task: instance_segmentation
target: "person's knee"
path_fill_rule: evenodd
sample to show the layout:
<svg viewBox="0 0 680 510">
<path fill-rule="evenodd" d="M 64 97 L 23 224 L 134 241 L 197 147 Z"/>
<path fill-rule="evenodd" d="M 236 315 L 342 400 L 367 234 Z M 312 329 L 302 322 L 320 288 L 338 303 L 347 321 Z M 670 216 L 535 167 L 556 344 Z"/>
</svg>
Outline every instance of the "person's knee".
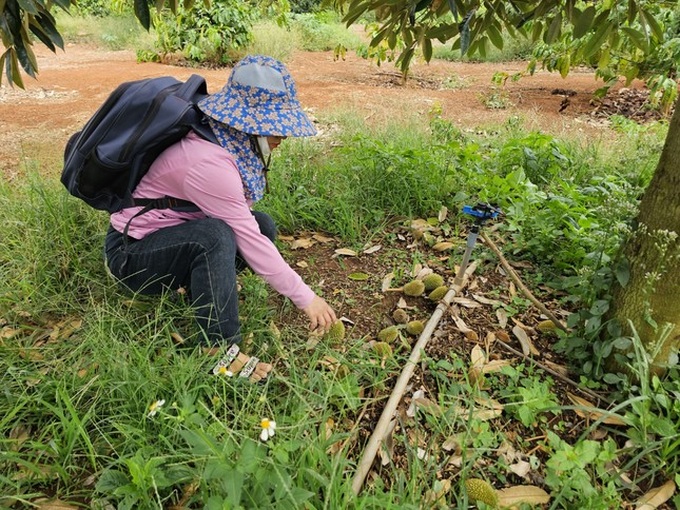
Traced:
<svg viewBox="0 0 680 510">
<path fill-rule="evenodd" d="M 261 233 L 267 237 L 273 242 L 276 240 L 277 234 L 277 228 L 275 223 L 271 216 L 263 212 L 259 211 L 253 211 L 253 214 L 259 226 Z"/>
<path fill-rule="evenodd" d="M 227 223 L 220 219 L 214 218 L 207 218 L 196 221 L 196 228 L 199 229 L 201 242 L 206 250 L 210 250 L 215 248 L 222 249 L 231 249 L 235 247 L 235 235 L 233 230 Z"/>
</svg>

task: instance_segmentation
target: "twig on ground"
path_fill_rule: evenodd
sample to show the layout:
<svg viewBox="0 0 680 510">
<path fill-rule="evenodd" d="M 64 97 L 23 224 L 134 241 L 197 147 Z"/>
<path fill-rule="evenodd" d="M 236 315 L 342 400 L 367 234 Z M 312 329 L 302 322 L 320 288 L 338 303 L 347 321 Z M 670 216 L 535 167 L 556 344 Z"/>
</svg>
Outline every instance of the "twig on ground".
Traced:
<svg viewBox="0 0 680 510">
<path fill-rule="evenodd" d="M 463 281 L 459 286 L 455 284 L 450 287 L 447 293 L 437 306 L 412 350 L 411 354 L 399 377 L 368 442 L 365 448 L 363 455 L 358 464 L 356 473 L 352 483 L 352 489 L 355 495 L 359 494 L 381 444 L 384 439 L 386 432 L 406 389 L 408 382 L 420 360 L 420 356 L 444 313 L 449 307 L 455 295 L 460 292 L 467 282 L 468 278 L 476 269 L 477 263 L 473 262 L 465 270 Z"/>
<path fill-rule="evenodd" d="M 566 326 L 535 297 L 531 292 L 523 283 L 514 269 L 510 265 L 496 244 L 490 239 L 486 233 L 482 232 L 481 235 L 484 241 L 499 259 L 503 267 L 514 282 L 520 289 L 525 296 L 550 320 L 555 324 L 555 326 L 564 331 L 568 330 Z"/>
<path fill-rule="evenodd" d="M 508 351 L 517 356 L 519 356 L 530 362 L 564 382 L 574 387 L 579 391 L 591 397 L 605 402 L 610 405 L 613 403 L 606 398 L 586 388 L 581 387 L 577 382 L 563 375 L 531 357 L 526 355 L 522 352 L 515 349 L 501 340 L 496 338 L 494 343 L 498 343 Z"/>
</svg>

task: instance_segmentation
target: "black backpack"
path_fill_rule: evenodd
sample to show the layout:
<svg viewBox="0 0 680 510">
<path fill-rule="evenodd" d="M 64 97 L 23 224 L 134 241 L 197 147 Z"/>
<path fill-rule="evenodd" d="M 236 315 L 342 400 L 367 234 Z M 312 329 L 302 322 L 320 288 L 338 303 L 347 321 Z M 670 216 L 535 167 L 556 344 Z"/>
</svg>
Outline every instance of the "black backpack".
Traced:
<svg viewBox="0 0 680 510">
<path fill-rule="evenodd" d="M 127 207 L 145 206 L 144 212 L 149 209 L 179 207 L 197 209 L 189 202 L 168 197 L 161 199 L 133 199 L 131 194 L 151 164 L 163 150 L 180 140 L 192 129 L 208 139 L 213 135 L 195 104 L 208 94 L 205 79 L 193 74 L 185 83 L 168 76 L 128 82 L 119 85 L 86 124 L 83 129 L 72 136 L 66 146 L 61 181 L 71 194 L 81 199 L 94 208 L 112 213 Z"/>
</svg>

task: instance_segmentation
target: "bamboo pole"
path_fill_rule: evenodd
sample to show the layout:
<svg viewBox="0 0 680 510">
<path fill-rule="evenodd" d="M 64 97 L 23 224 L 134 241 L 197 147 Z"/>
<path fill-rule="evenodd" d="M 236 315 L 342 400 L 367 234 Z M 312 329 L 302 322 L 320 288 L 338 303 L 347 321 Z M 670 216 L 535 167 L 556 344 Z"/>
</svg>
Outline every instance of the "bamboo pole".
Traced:
<svg viewBox="0 0 680 510">
<path fill-rule="evenodd" d="M 352 489 L 355 495 L 359 494 L 381 444 L 385 437 L 389 424 L 393 417 L 406 389 L 408 383 L 420 359 L 421 354 L 439 322 L 455 296 L 465 285 L 470 274 L 475 271 L 478 263 L 474 262 L 465 269 L 462 283 L 458 284 L 454 283 L 440 302 L 431 316 L 413 349 L 409 358 L 399 377 L 368 442 L 358 465 L 357 471 L 352 483 Z"/>
</svg>

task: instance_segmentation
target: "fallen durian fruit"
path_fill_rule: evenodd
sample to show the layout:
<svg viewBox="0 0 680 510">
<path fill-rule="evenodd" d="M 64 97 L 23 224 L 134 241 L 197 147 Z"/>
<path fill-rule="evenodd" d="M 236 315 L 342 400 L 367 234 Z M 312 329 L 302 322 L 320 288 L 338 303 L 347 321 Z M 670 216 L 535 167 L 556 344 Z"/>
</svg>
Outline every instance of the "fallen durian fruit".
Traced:
<svg viewBox="0 0 680 510">
<path fill-rule="evenodd" d="M 342 341 L 345 337 L 346 331 L 344 323 L 339 320 L 333 324 L 328 332 L 324 336 L 325 339 L 332 342 Z"/>
<path fill-rule="evenodd" d="M 442 276 L 438 274 L 434 273 L 429 273 L 431 274 L 426 275 L 422 280 L 425 287 L 425 291 L 431 291 L 443 285 L 444 285 L 444 280 Z"/>
<path fill-rule="evenodd" d="M 424 283 L 420 280 L 414 280 L 403 286 L 403 292 L 408 296 L 416 297 L 421 295 L 425 292 L 425 287 Z"/>
<path fill-rule="evenodd" d="M 410 321 L 406 326 L 406 330 L 410 335 L 417 336 L 422 333 L 424 329 L 424 325 L 422 321 L 418 320 Z"/>
<path fill-rule="evenodd" d="M 377 338 L 382 342 L 386 342 L 391 343 L 395 341 L 399 334 L 398 328 L 395 326 L 390 326 L 383 329 L 377 334 Z"/>
<path fill-rule="evenodd" d="M 438 301 L 442 299 L 446 294 L 449 290 L 447 286 L 442 285 L 433 290 L 428 296 L 429 299 L 433 301 Z"/>
</svg>

